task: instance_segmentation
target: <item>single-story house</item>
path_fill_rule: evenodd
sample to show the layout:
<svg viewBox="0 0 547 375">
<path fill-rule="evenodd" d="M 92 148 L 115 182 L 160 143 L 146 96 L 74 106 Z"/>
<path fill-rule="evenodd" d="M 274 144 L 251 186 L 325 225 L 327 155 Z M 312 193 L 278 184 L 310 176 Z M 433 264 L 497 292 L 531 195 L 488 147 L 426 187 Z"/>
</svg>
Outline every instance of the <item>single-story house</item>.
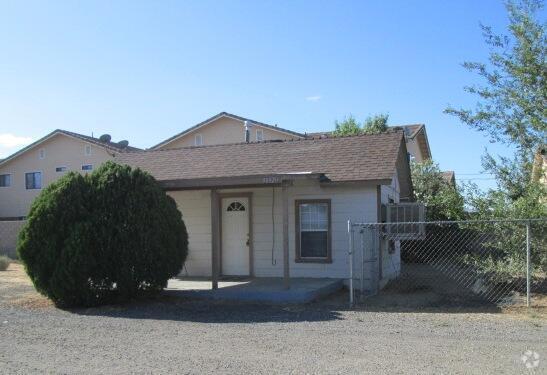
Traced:
<svg viewBox="0 0 547 375">
<path fill-rule="evenodd" d="M 287 287 L 292 277 L 348 278 L 348 220 L 364 222 L 376 222 L 381 220 L 381 204 L 410 198 L 413 193 L 404 130 L 392 129 L 384 134 L 341 137 L 328 137 L 226 144 L 120 153 L 114 158 L 117 162 L 141 168 L 154 176 L 176 202 L 183 216 L 189 235 L 189 254 L 182 275 L 212 277 L 213 289 L 221 276 L 283 277 Z M 396 277 L 400 268 L 399 250 L 387 251 L 387 246 L 381 246 L 378 267 L 384 280 Z"/>
</svg>

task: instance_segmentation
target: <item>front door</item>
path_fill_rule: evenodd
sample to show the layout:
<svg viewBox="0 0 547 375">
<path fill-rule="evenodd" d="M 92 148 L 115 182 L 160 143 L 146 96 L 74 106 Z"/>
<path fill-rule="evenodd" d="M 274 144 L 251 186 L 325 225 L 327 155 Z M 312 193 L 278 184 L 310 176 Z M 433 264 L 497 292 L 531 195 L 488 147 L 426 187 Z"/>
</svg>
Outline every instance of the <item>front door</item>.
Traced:
<svg viewBox="0 0 547 375">
<path fill-rule="evenodd" d="M 222 269 L 222 275 L 237 276 L 250 275 L 249 232 L 249 199 L 246 197 L 231 197 L 229 198 L 223 198 L 221 207 L 222 209 L 221 223 L 222 241 L 222 257 L 221 261 Z"/>
</svg>

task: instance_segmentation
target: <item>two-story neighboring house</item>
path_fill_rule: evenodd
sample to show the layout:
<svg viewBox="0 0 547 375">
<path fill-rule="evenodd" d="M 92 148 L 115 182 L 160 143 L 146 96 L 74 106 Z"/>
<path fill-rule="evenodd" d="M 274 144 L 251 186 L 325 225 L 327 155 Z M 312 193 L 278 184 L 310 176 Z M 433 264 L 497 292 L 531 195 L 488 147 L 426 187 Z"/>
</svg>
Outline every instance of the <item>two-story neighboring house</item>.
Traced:
<svg viewBox="0 0 547 375">
<path fill-rule="evenodd" d="M 424 124 L 413 124 L 411 125 L 405 125 L 401 126 L 404 130 L 406 145 L 408 153 L 411 159 L 419 163 L 423 162 L 432 158 L 428 139 L 426 129 Z"/>
<path fill-rule="evenodd" d="M 126 142 L 114 143 L 107 136 L 102 141 L 96 138 L 58 129 L 8 157 L 0 161 L 0 219 L 21 218 L 27 215 L 32 202 L 42 189 L 69 171 L 78 171 L 84 173 L 91 171 L 107 160 L 112 160 L 119 152 L 138 149 L 127 146 Z"/>
<path fill-rule="evenodd" d="M 170 149 L 183 147 L 224 144 L 238 143 L 246 141 L 246 130 L 247 132 L 247 141 L 254 142 L 277 140 L 301 139 L 306 138 L 306 135 L 253 120 L 225 112 L 222 112 L 169 138 L 152 147 L 153 150 Z"/>
</svg>

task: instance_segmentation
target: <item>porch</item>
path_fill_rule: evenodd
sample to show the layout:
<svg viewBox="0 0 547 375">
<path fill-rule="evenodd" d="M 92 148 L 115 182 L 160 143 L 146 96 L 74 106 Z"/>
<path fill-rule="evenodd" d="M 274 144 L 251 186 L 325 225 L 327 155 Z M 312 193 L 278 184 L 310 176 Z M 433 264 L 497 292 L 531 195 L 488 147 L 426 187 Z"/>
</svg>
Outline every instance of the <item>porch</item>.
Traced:
<svg viewBox="0 0 547 375">
<path fill-rule="evenodd" d="M 306 303 L 330 295 L 343 288 L 343 279 L 321 278 L 291 278 L 291 286 L 288 290 L 282 278 L 219 278 L 217 289 L 211 289 L 211 278 L 183 277 L 170 279 L 164 293 L 175 296 L 205 299 L 224 300 L 270 303 Z"/>
</svg>

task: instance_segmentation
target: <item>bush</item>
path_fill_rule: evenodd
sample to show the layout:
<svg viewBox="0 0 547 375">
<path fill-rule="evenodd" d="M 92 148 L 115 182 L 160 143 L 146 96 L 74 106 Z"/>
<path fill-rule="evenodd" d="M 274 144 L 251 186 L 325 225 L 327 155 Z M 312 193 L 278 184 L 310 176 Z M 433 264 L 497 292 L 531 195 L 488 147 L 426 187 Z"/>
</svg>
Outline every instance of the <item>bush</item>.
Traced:
<svg viewBox="0 0 547 375">
<path fill-rule="evenodd" d="M 9 266 L 9 265 L 11 262 L 10 258 L 6 257 L 8 256 L 0 256 L 0 271 L 6 271 Z"/>
<path fill-rule="evenodd" d="M 91 174 L 83 176 L 77 173 L 70 173 L 45 188 L 32 205 L 27 222 L 20 234 L 17 247 L 18 254 L 37 290 L 51 299 L 59 306 L 91 306 L 120 301 L 160 291 L 166 286 L 168 279 L 179 273 L 186 259 L 188 243 L 185 225 L 173 199 L 166 195 L 151 176 L 140 170 L 108 162 Z"/>
</svg>

